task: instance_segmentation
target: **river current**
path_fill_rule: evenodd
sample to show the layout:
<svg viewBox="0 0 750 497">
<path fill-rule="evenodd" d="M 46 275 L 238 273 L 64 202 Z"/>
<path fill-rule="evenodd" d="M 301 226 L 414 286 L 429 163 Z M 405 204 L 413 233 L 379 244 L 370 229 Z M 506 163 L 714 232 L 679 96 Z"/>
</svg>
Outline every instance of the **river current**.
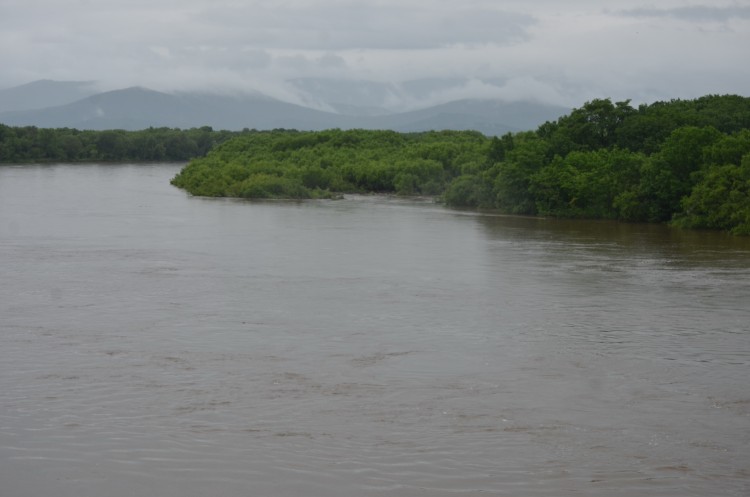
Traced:
<svg viewBox="0 0 750 497">
<path fill-rule="evenodd" d="M 192 197 L 168 184 L 180 164 L 0 166 L 0 493 L 3 497 L 248 496 L 291 497 L 384 496 L 745 496 L 750 494 L 750 240 L 717 233 L 680 231 L 663 226 L 511 217 L 452 210 L 427 200 L 351 195 L 341 200 L 256 202 Z"/>
</svg>

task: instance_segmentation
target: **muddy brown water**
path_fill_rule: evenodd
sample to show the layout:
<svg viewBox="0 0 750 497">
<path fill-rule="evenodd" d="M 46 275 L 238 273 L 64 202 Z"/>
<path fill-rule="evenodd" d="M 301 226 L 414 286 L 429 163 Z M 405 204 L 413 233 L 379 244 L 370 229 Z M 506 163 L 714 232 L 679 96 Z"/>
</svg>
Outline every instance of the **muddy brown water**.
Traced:
<svg viewBox="0 0 750 497">
<path fill-rule="evenodd" d="M 167 183 L 181 165 L 122 165 L 0 166 L 0 496 L 9 497 L 373 496 L 744 496 L 750 494 L 750 240 L 713 233 L 679 231 L 660 226 L 508 217 L 450 210 L 427 200 L 353 196 L 338 201 L 262 202 L 193 198 Z"/>
</svg>

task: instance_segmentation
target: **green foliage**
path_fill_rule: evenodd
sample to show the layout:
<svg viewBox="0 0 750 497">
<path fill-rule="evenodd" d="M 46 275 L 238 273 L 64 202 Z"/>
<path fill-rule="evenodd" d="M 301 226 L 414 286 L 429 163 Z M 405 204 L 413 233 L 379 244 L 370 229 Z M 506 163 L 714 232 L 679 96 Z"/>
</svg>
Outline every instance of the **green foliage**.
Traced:
<svg viewBox="0 0 750 497">
<path fill-rule="evenodd" d="M 547 163 L 546 157 L 549 150 L 549 143 L 532 132 L 516 134 L 514 148 L 506 153 L 506 160 L 497 164 L 495 168 L 497 173 L 492 182 L 492 187 L 495 198 L 495 207 L 514 214 L 536 214 L 536 201 L 531 186 L 532 176 L 543 168 Z"/>
<path fill-rule="evenodd" d="M 536 206 L 538 214 L 570 217 L 599 218 L 617 219 L 619 213 L 614 200 L 626 188 L 634 182 L 645 159 L 643 155 L 616 148 L 584 152 L 573 152 L 562 158 L 558 156 L 550 163 L 532 176 L 530 188 L 536 200 Z"/>
<path fill-rule="evenodd" d="M 40 162 L 159 161 L 183 161 L 206 154 L 215 144 L 223 142 L 240 133 L 225 131 L 215 131 L 209 127 L 196 128 L 187 130 L 164 128 L 151 128 L 139 131 L 108 130 L 102 131 L 83 131 L 69 128 L 51 129 L 40 129 L 32 126 L 22 127 L 11 127 L 0 124 L 0 162 L 9 163 Z"/>
<path fill-rule="evenodd" d="M 472 175 L 462 175 L 455 179 L 448 187 L 443 196 L 445 202 L 449 205 L 456 207 L 483 208 L 490 208 L 494 207 L 494 197 L 490 183 L 480 176 Z"/>
<path fill-rule="evenodd" d="M 727 230 L 736 235 L 750 235 L 750 154 L 746 154 L 741 161 L 740 165 L 731 164 L 715 165 L 710 166 L 702 178 L 689 195 L 682 200 L 682 206 L 683 212 L 676 216 L 674 224 L 678 226 L 689 228 L 701 228 Z"/>
<path fill-rule="evenodd" d="M 636 111 L 629 105 L 629 101 L 619 102 L 613 104 L 610 99 L 597 99 L 587 103 L 579 109 L 573 110 L 569 115 L 561 117 L 556 123 L 542 126 L 539 131 L 540 136 L 544 137 L 550 144 L 550 152 L 554 155 L 559 155 L 563 156 L 572 151 L 588 151 L 611 147 L 617 144 L 617 130 Z"/>
<path fill-rule="evenodd" d="M 662 144 L 657 152 L 651 155 L 641 168 L 639 182 L 625 189 L 616 202 L 622 219 L 630 221 L 638 221 L 661 222 L 668 221 L 679 211 L 681 199 L 690 192 L 695 183 L 695 173 L 702 167 L 704 150 L 718 141 L 723 135 L 713 127 L 698 128 L 691 125 L 674 130 Z"/>
<path fill-rule="evenodd" d="M 338 194 L 342 192 L 380 192 L 410 195 L 438 195 L 443 193 L 448 184 L 467 164 L 484 162 L 489 139 L 479 133 L 454 131 L 402 134 L 389 131 L 341 130 L 336 129 L 319 132 L 305 132 L 281 130 L 250 133 L 229 141 L 202 158 L 194 160 L 173 179 L 173 184 L 197 195 L 218 195 L 257 198 L 305 198 Z"/>
</svg>

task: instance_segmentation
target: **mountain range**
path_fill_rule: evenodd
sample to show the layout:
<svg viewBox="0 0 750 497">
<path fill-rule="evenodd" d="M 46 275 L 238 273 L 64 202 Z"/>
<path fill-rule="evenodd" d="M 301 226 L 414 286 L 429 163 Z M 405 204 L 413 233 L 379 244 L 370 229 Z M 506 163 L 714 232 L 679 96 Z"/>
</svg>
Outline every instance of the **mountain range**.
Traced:
<svg viewBox="0 0 750 497">
<path fill-rule="evenodd" d="M 403 132 L 449 129 L 460 130 L 477 130 L 489 136 L 534 129 L 546 121 L 556 119 L 570 110 L 564 107 L 530 102 L 510 102 L 488 99 L 463 99 L 405 112 L 394 112 L 372 105 L 356 105 L 356 91 L 351 92 L 347 100 L 337 102 L 330 100 L 338 93 L 320 82 L 297 82 L 306 93 L 306 100 L 317 102 L 317 108 L 287 102 L 257 93 L 229 95 L 204 92 L 184 92 L 168 93 L 137 87 L 101 92 L 90 82 L 59 82 L 44 80 L 0 91 L 0 123 L 13 126 L 34 126 L 46 128 L 109 129 L 137 130 L 152 127 L 188 128 L 206 126 L 226 130 L 284 128 L 288 129 L 315 130 L 334 128 L 390 129 Z M 372 90 L 374 83 L 349 83 L 349 90 L 361 87 Z"/>
</svg>

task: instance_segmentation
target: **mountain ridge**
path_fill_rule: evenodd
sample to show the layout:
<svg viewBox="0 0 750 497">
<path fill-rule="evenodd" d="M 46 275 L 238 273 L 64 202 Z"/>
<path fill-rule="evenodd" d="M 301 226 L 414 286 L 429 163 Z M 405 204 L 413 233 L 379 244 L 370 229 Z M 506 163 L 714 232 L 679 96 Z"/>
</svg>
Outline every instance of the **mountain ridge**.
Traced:
<svg viewBox="0 0 750 497">
<path fill-rule="evenodd" d="M 360 115 L 329 112 L 276 99 L 259 93 L 227 95 L 199 92 L 166 93 L 137 86 L 98 93 L 65 104 L 40 108 L 0 112 L 0 123 L 13 126 L 62 127 L 99 130 L 108 129 L 136 130 L 151 127 L 189 128 L 205 126 L 227 130 L 284 128 L 288 129 L 315 130 L 335 128 L 390 129 L 403 132 L 447 129 L 474 130 L 490 135 L 534 129 L 548 120 L 553 120 L 568 112 L 567 108 L 530 102 L 506 102 L 488 99 L 463 99 L 408 112 L 372 115 Z M 0 89 L 0 97 L 7 91 Z"/>
<path fill-rule="evenodd" d="M 100 92 L 96 88 L 95 81 L 58 81 L 47 79 L 41 79 L 17 86 L 0 90 L 0 112 L 19 111 L 37 109 L 68 104 Z"/>
</svg>

